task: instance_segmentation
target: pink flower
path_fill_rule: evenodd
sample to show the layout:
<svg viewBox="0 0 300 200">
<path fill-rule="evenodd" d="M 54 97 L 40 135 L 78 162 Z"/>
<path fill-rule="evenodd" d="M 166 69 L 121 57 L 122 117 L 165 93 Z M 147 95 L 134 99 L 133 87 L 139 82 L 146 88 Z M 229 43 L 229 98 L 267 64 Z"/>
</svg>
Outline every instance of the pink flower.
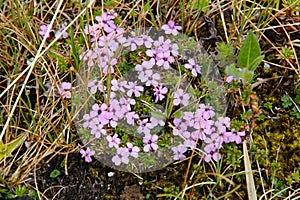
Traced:
<svg viewBox="0 0 300 200">
<path fill-rule="evenodd" d="M 146 152 L 149 152 L 151 148 L 155 151 L 158 149 L 158 145 L 156 143 L 158 139 L 158 137 L 159 136 L 155 135 L 146 134 L 144 138 L 143 139 L 144 144 L 146 144 L 143 149 L 145 153 Z"/>
<path fill-rule="evenodd" d="M 180 146 L 172 147 L 172 150 L 174 154 L 173 156 L 174 160 L 182 160 L 186 158 L 187 157 L 183 154 L 187 151 L 187 147 L 184 145 L 178 145 Z"/>
<path fill-rule="evenodd" d="M 178 34 L 178 30 L 181 30 L 182 29 L 181 26 L 177 26 L 175 25 L 175 21 L 171 20 L 167 22 L 169 23 L 162 26 L 163 31 L 164 29 L 166 34 L 171 34 L 175 36 Z"/>
<path fill-rule="evenodd" d="M 236 144 L 240 144 L 242 141 L 242 140 L 241 136 L 245 136 L 246 135 L 245 131 L 241 131 L 239 132 L 233 129 L 232 131 L 224 133 L 224 136 L 227 137 L 228 141 L 231 142 L 236 142 Z"/>
<path fill-rule="evenodd" d="M 91 127 L 92 131 L 91 129 L 91 134 L 95 136 L 95 138 L 100 138 L 102 134 L 103 135 L 106 135 L 106 130 L 104 129 L 102 124 L 98 123 L 99 124 L 92 124 Z"/>
<path fill-rule="evenodd" d="M 134 126 L 135 124 L 135 119 L 139 119 L 139 115 L 137 114 L 133 111 L 134 112 L 128 112 L 126 115 L 126 120 L 128 124 Z"/>
<path fill-rule="evenodd" d="M 157 54 L 157 63 L 155 63 L 159 66 L 163 66 L 165 70 L 166 69 L 169 69 L 170 67 L 170 63 L 173 63 L 175 61 L 174 57 L 170 55 L 170 51 L 164 51 L 166 52 L 161 52 Z"/>
<path fill-rule="evenodd" d="M 65 23 L 63 24 L 62 24 L 61 28 L 56 32 L 55 37 L 56 37 L 61 33 L 62 33 L 62 37 L 65 39 L 69 37 L 69 35 L 66 31 L 62 31 L 67 27 L 65 25 L 67 24 Z"/>
<path fill-rule="evenodd" d="M 100 16 L 96 16 L 95 19 L 100 23 L 101 23 L 102 26 L 109 25 L 115 24 L 114 23 L 113 19 L 114 20 L 116 16 L 113 12 L 105 13 L 105 12 Z"/>
<path fill-rule="evenodd" d="M 178 106 L 176 105 L 183 104 L 185 106 L 187 106 L 189 103 L 189 98 L 190 98 L 189 94 L 183 93 L 185 92 L 181 89 L 179 89 L 175 92 L 174 97 L 173 105 Z"/>
<path fill-rule="evenodd" d="M 139 64 L 136 65 L 135 68 L 136 71 L 140 73 L 138 74 L 145 74 L 146 71 L 151 69 L 155 64 L 155 60 L 153 59 L 148 61 L 143 61 L 143 63 L 141 65 Z"/>
<path fill-rule="evenodd" d="M 71 93 L 70 91 L 72 87 L 71 83 L 67 82 L 63 82 L 60 89 L 60 93 L 63 99 L 70 99 L 71 97 Z"/>
<path fill-rule="evenodd" d="M 139 119 L 138 124 L 139 126 L 137 130 L 139 134 L 140 132 L 140 134 L 143 133 L 148 134 L 146 135 L 150 134 L 150 130 L 153 128 L 151 123 L 150 123 L 148 118 L 144 118 L 146 119 L 140 120 Z"/>
<path fill-rule="evenodd" d="M 230 128 L 230 118 L 228 117 L 219 117 L 217 121 L 215 121 L 215 126 L 217 129 L 219 133 L 225 133 L 227 128 Z"/>
<path fill-rule="evenodd" d="M 127 85 L 127 81 L 121 81 L 121 82 L 115 79 L 114 79 L 112 80 L 111 81 L 111 90 L 117 92 L 117 91 L 120 92 L 125 93 L 125 86 Z"/>
<path fill-rule="evenodd" d="M 140 151 L 139 147 L 135 146 L 134 147 L 132 143 L 127 143 L 127 148 L 129 155 L 135 158 L 138 158 L 138 152 Z"/>
<path fill-rule="evenodd" d="M 39 29 L 39 34 L 43 37 L 50 38 L 50 33 L 53 32 L 54 32 L 54 31 L 50 26 L 50 24 L 45 24 L 47 25 L 41 25 Z M 50 29 L 50 30 L 48 34 L 46 36 L 46 33 L 49 27 L 51 28 Z"/>
<path fill-rule="evenodd" d="M 109 144 L 109 147 L 112 148 L 113 147 L 118 148 L 120 143 L 120 139 L 119 139 L 117 134 L 114 134 L 114 135 L 112 138 L 109 134 L 106 138 Z"/>
<path fill-rule="evenodd" d="M 111 73 L 109 74 L 114 73 L 114 69 L 113 66 L 117 64 L 117 60 L 115 58 L 113 59 L 109 62 L 111 63 L 104 66 L 103 66 L 102 70 L 103 68 L 103 73 L 106 74 Z"/>
<path fill-rule="evenodd" d="M 168 88 L 167 87 L 163 87 L 163 86 L 161 83 L 160 85 L 154 88 L 154 92 L 155 92 L 154 94 L 156 98 L 155 99 L 155 103 L 157 103 L 159 101 L 163 100 L 165 98 L 165 94 L 168 92 Z"/>
<path fill-rule="evenodd" d="M 151 70 L 146 70 L 145 73 L 140 73 L 138 78 L 139 78 L 141 82 L 145 83 L 146 86 L 150 86 L 151 85 L 155 87 L 158 86 L 158 83 L 160 79 L 160 75 L 157 73 L 155 73 Z"/>
<path fill-rule="evenodd" d="M 207 163 L 211 161 L 212 159 L 216 161 L 216 162 L 220 160 L 221 158 L 221 154 L 217 152 L 211 152 L 205 156 L 204 159 L 206 163 L 207 161 Z"/>
<path fill-rule="evenodd" d="M 161 36 L 157 39 L 159 40 L 154 41 L 154 46 L 158 48 L 157 49 L 163 48 L 164 46 L 169 45 L 171 44 L 171 40 L 169 39 L 164 40 L 164 38 L 165 37 Z"/>
<path fill-rule="evenodd" d="M 232 75 L 228 75 L 230 76 L 227 76 L 225 81 L 228 83 L 231 83 L 233 81 L 238 81 L 240 84 L 242 81 L 242 79 L 241 78 L 237 78 Z M 241 71 L 241 68 L 236 68 L 240 71 Z"/>
<path fill-rule="evenodd" d="M 158 118 L 152 116 L 150 119 L 151 123 L 151 127 L 153 127 L 153 128 L 157 126 L 161 126 L 161 127 L 165 125 L 165 121 L 164 121 L 166 117 L 165 117 L 164 113 L 163 113 L 160 111 L 158 111 L 157 114 L 160 115 Z"/>
<path fill-rule="evenodd" d="M 91 94 L 95 94 L 98 90 L 101 92 L 105 92 L 106 88 L 103 82 L 104 81 L 99 81 L 98 79 L 94 79 L 90 81 L 89 80 L 88 86 L 90 89 Z"/>
<path fill-rule="evenodd" d="M 142 86 L 138 86 L 136 82 L 136 81 L 134 82 L 128 82 L 126 86 L 125 84 L 125 86 L 128 90 L 126 94 L 130 97 L 134 94 L 135 97 L 138 97 L 142 94 L 139 92 L 142 92 L 144 88 Z"/>
<path fill-rule="evenodd" d="M 226 82 L 229 83 L 233 81 L 234 77 L 234 76 L 231 75 L 226 78 Z"/>
<path fill-rule="evenodd" d="M 199 109 L 197 109 L 196 114 L 197 117 L 198 115 L 198 118 L 201 117 L 206 120 L 210 119 L 215 116 L 215 112 L 214 112 L 212 107 L 208 105 L 202 104 L 202 102 L 199 106 Z"/>
<path fill-rule="evenodd" d="M 197 65 L 193 59 L 189 59 L 188 61 L 189 63 L 184 65 L 184 66 L 186 69 L 190 69 L 192 73 L 193 76 L 195 77 L 202 72 L 199 70 L 201 69 L 199 65 Z"/>
<path fill-rule="evenodd" d="M 119 148 L 117 149 L 117 153 L 112 159 L 112 160 L 115 164 L 115 165 L 119 166 L 121 163 L 128 164 L 129 162 L 129 153 L 127 148 Z"/>
<path fill-rule="evenodd" d="M 127 37 L 127 40 L 124 44 L 125 47 L 130 47 L 131 52 L 132 51 L 135 51 L 137 48 L 137 40 L 138 39 L 129 37 L 128 39 Z"/>
<path fill-rule="evenodd" d="M 80 152 L 82 155 L 82 159 L 84 157 L 85 158 L 85 162 L 92 162 L 92 160 L 91 155 L 92 157 L 95 153 L 93 150 L 92 152 L 88 146 L 86 151 L 82 149 L 81 148 Z"/>
<path fill-rule="evenodd" d="M 85 34 L 92 36 L 93 38 L 100 35 L 101 33 L 100 26 L 99 24 L 96 24 L 92 25 L 86 25 L 84 29 Z M 96 39 L 91 40 L 93 41 Z"/>
<path fill-rule="evenodd" d="M 139 39 L 140 42 L 138 42 L 136 43 L 140 46 L 144 44 L 146 48 L 151 48 L 152 46 L 153 41 L 151 37 L 146 35 L 144 35 L 142 34 Z"/>
<path fill-rule="evenodd" d="M 177 44 L 164 44 L 162 47 L 163 50 L 166 51 L 170 51 L 173 56 L 178 56 L 179 52 L 178 51 L 179 48 Z"/>
</svg>

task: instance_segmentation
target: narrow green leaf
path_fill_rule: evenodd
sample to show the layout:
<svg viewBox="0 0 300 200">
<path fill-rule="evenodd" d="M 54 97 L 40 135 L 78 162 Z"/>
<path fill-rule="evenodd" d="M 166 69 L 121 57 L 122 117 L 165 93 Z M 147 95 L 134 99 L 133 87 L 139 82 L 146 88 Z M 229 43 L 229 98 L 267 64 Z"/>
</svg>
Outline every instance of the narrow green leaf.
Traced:
<svg viewBox="0 0 300 200">
<path fill-rule="evenodd" d="M 254 71 L 259 65 L 262 61 L 264 57 L 264 55 L 262 55 L 253 60 L 251 64 L 250 65 L 249 70 L 250 70 Z"/>
<path fill-rule="evenodd" d="M 72 48 L 71 54 L 74 60 L 75 68 L 77 70 L 79 70 L 79 53 L 77 48 L 75 44 L 75 39 L 74 32 L 72 28 L 70 28 L 69 31 L 70 36 L 71 48 L 72 46 L 71 50 Z"/>
<path fill-rule="evenodd" d="M 159 120 L 163 120 L 163 122 L 166 118 L 165 114 L 161 112 L 157 111 L 151 111 L 151 116 Z"/>
<path fill-rule="evenodd" d="M 257 200 L 256 188 L 255 185 L 253 176 L 253 172 L 251 168 L 251 164 L 248 153 L 246 141 L 244 141 L 243 144 L 244 163 L 245 167 L 246 177 L 246 183 L 248 195 L 248 199 L 251 200 Z"/>
<path fill-rule="evenodd" d="M 252 63 L 257 63 L 255 62 L 254 62 L 257 58 L 261 56 L 261 54 L 259 44 L 255 36 L 252 31 L 249 31 L 247 38 L 244 41 L 240 50 L 238 57 L 238 61 L 237 63 L 240 68 L 246 68 L 252 70 L 249 68 L 253 68 L 254 64 L 252 67 L 251 64 Z"/>
<path fill-rule="evenodd" d="M 12 152 L 17 149 L 20 145 L 22 145 L 26 138 L 26 135 L 24 134 L 20 135 L 19 137 L 12 141 L 6 144 L 2 144 L 4 143 L 0 142 L 0 160 L 1 162 L 3 158 L 9 156 L 11 156 Z"/>
</svg>

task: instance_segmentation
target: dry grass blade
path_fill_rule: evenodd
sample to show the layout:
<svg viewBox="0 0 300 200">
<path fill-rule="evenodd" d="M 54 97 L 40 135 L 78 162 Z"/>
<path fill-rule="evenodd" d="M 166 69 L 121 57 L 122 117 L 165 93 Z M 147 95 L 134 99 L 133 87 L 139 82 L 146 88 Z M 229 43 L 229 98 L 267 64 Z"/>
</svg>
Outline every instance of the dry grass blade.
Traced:
<svg viewBox="0 0 300 200">
<path fill-rule="evenodd" d="M 249 157 L 247 148 L 247 144 L 245 140 L 243 143 L 244 165 L 245 165 L 246 179 L 247 189 L 248 195 L 248 199 L 251 200 L 257 200 L 257 196 L 255 186 L 254 180 L 251 167 L 251 163 Z"/>
<path fill-rule="evenodd" d="M 14 36 L 7 35 L 7 41 L 0 43 L 9 47 L 12 52 L 6 55 L 8 61 L 13 61 L 14 50 L 13 46 L 9 46 L 8 38 L 16 42 L 18 45 L 16 49 L 15 57 L 21 60 L 26 58 L 26 53 L 21 54 L 21 47 L 34 56 L 34 60 L 27 64 L 27 68 L 22 68 L 23 65 L 18 64 L 20 70 L 15 70 L 11 72 L 9 67 L 13 68 L 13 63 L 3 62 L 0 68 L 6 72 L 7 76 L 3 76 L 4 80 L 3 83 L 7 82 L 6 86 L 1 88 L 0 97 L 0 104 L 8 115 L 3 117 L 1 122 L 0 143 L 4 143 L 5 151 L 4 158 L 0 160 L 1 164 L 1 176 L 7 180 L 9 184 L 14 185 L 26 183 L 26 179 L 41 161 L 52 154 L 67 154 L 71 152 L 79 150 L 67 142 L 65 138 L 68 140 L 70 125 L 71 122 L 66 123 L 62 126 L 60 126 L 64 121 L 63 117 L 65 113 L 70 114 L 65 109 L 61 108 L 60 99 L 53 101 L 55 86 L 57 87 L 60 79 L 59 75 L 60 71 L 50 58 L 50 65 L 47 61 L 47 52 L 61 36 L 62 32 L 48 44 L 45 37 L 40 43 L 35 39 L 32 44 L 28 32 L 22 32 L 22 27 L 27 19 L 24 15 L 24 21 L 21 20 L 17 25 L 10 23 L 0 26 L 1 28 Z M 29 97 L 29 87 L 36 89 L 36 99 L 37 105 L 36 110 L 30 107 L 30 99 L 28 105 L 25 96 Z M 65 1 L 60 0 L 55 2 L 52 7 L 56 7 L 55 13 L 51 21 L 51 26 L 58 19 L 59 13 L 63 11 L 62 4 Z M 77 15 L 73 17 L 75 18 L 63 29 L 66 30 L 72 25 L 96 2 L 93 0 Z M 10 140 L 18 136 L 20 130 L 22 134 L 18 137 L 22 137 L 20 144 L 12 146 Z M 23 124 L 18 124 L 20 120 L 23 116 L 27 117 L 24 124 L 29 125 L 27 129 L 23 128 Z M 46 73 L 42 75 L 35 72 L 39 71 L 41 66 Z M 32 86 L 32 78 L 34 75 L 36 79 L 36 86 Z M 43 95 L 49 97 L 45 100 L 39 93 L 45 91 Z M 12 148 L 14 152 L 12 156 L 7 156 Z M 2 15 L 0 20 L 5 22 L 6 16 Z M 54 136 L 52 141 L 50 137 L 53 132 Z M 21 7 L 16 7 L 15 10 L 22 9 Z M 40 48 L 35 50 L 35 44 Z M 2 99 L 6 100 L 6 104 L 2 102 Z M 26 138 L 25 149 L 23 144 Z M 7 21 L 11 20 L 9 15 Z M 39 191 L 36 184 L 35 189 Z M 46 88 L 50 87 L 46 93 Z M 71 117 L 68 115 L 69 122 Z M 4 49 L 0 54 L 6 51 Z M 24 113 L 28 115 L 21 116 Z M 2 197 L 0 191 L 0 199 Z M 41 195 L 38 193 L 42 200 Z"/>
<path fill-rule="evenodd" d="M 11 110 L 7 120 L 0 135 L 0 141 L 1 141 L 9 124 L 10 120 L 11 119 L 15 109 L 16 109 L 18 102 L 25 88 L 27 82 L 34 68 L 35 64 L 42 55 L 48 50 L 49 50 L 52 45 L 60 38 L 63 33 L 63 31 L 67 30 L 79 17 L 83 15 L 88 8 L 92 6 L 95 1 L 96 0 L 92 0 L 87 6 L 87 8 L 83 9 L 79 15 L 69 24 L 68 24 L 62 32 L 43 50 L 43 47 L 45 43 L 47 38 L 45 36 L 34 59 L 30 65 L 4 90 L 0 95 L 0 97 L 8 91 L 12 86 L 14 84 L 18 81 L 20 77 L 28 71 L 27 75 L 23 83 L 23 85 L 16 100 L 14 105 Z M 51 28 L 53 24 L 56 18 L 56 17 L 60 11 L 60 8 L 63 2 L 64 1 L 60 1 L 50 24 Z M 46 33 L 47 35 L 50 31 L 49 27 Z"/>
<path fill-rule="evenodd" d="M 0 141 L 2 141 L 2 139 L 6 131 L 10 121 L 17 106 L 21 96 L 23 92 L 31 74 L 34 68 L 35 64 L 42 54 L 41 53 L 43 47 L 45 43 L 47 38 L 45 37 L 44 37 L 42 42 L 36 55 L 33 61 L 29 66 L 29 70 L 18 96 L 11 110 L 7 120 L 0 135 Z M 52 19 L 50 24 L 51 24 L 49 28 L 47 29 L 46 34 L 46 35 L 50 33 L 50 27 L 52 27 L 53 24 L 59 11 L 63 1 L 61 0 L 58 5 L 55 13 Z"/>
</svg>

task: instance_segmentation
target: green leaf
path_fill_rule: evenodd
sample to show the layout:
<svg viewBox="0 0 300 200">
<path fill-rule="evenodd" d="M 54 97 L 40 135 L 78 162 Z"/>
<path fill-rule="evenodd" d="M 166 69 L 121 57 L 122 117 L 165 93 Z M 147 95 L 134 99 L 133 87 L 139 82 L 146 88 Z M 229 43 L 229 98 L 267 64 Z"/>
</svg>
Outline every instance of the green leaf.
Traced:
<svg viewBox="0 0 300 200">
<path fill-rule="evenodd" d="M 25 196 L 27 192 L 26 188 L 23 187 L 19 185 L 17 185 L 17 187 L 16 185 L 14 189 L 17 197 L 21 197 Z"/>
<path fill-rule="evenodd" d="M 254 71 L 249 70 L 245 68 L 241 70 L 242 74 L 241 78 L 246 82 L 248 82 L 252 80 L 254 75 Z"/>
<path fill-rule="evenodd" d="M 192 10 L 198 10 L 199 12 L 201 11 L 206 12 L 207 8 L 209 5 L 209 1 L 207 0 L 195 0 L 191 3 L 194 3 Z"/>
<path fill-rule="evenodd" d="M 290 97 L 286 94 L 284 94 L 281 99 L 283 107 L 286 108 L 287 108 L 292 105 L 293 105 L 291 99 L 290 101 Z"/>
<path fill-rule="evenodd" d="M 240 78 L 242 79 L 246 82 L 248 82 L 252 80 L 254 75 L 254 71 L 250 70 L 246 68 L 236 68 L 234 64 L 227 66 L 225 71 L 227 75 L 231 75 L 235 77 L 236 78 Z"/>
<path fill-rule="evenodd" d="M 23 134 L 21 135 L 17 138 L 10 142 L 6 144 L 2 144 L 4 143 L 0 142 L 0 160 L 1 162 L 3 158 L 9 156 L 11 156 L 12 152 L 17 149 L 17 148 L 23 144 L 26 138 L 26 136 L 27 135 Z"/>
<path fill-rule="evenodd" d="M 79 62 L 80 64 L 79 57 L 79 53 L 78 48 L 79 44 L 78 46 L 75 45 L 76 41 L 75 43 L 75 37 L 74 32 L 72 28 L 70 28 L 69 31 L 71 46 L 71 54 L 74 60 L 75 69 L 78 70 L 79 70 Z"/>
<path fill-rule="evenodd" d="M 52 178 L 55 178 L 60 175 L 60 171 L 56 169 L 54 169 L 50 174 L 51 179 Z"/>
<path fill-rule="evenodd" d="M 122 142 L 126 144 L 128 139 L 128 135 L 126 134 L 124 134 L 121 139 Z"/>
<path fill-rule="evenodd" d="M 238 61 L 237 63 L 240 68 L 246 68 L 254 71 L 255 69 L 259 64 L 262 59 L 259 44 L 255 36 L 252 31 L 249 31 L 247 38 L 244 41 L 240 50 L 238 57 Z"/>
<path fill-rule="evenodd" d="M 174 113 L 174 117 L 177 118 L 182 118 L 184 114 L 182 114 L 184 113 L 179 110 L 178 110 Z"/>
<path fill-rule="evenodd" d="M 294 100 L 296 104 L 300 105 L 300 95 L 297 95 Z"/>
<path fill-rule="evenodd" d="M 236 68 L 234 64 L 230 64 L 232 65 L 227 66 L 225 72 L 226 70 L 226 73 L 228 76 L 231 75 L 235 77 L 236 78 L 242 78 L 242 72 L 237 68 Z"/>
<path fill-rule="evenodd" d="M 250 70 L 254 71 L 256 68 L 257 68 L 264 58 L 264 55 L 261 55 L 254 60 L 252 62 L 250 65 L 249 71 Z"/>
<path fill-rule="evenodd" d="M 61 168 L 65 167 L 65 159 L 63 160 L 62 161 L 60 165 L 60 167 L 63 167 Z"/>
<path fill-rule="evenodd" d="M 293 107 L 291 111 L 290 112 L 291 115 L 297 117 L 295 118 L 300 119 L 300 113 L 296 107 Z"/>
<path fill-rule="evenodd" d="M 159 120 L 163 120 L 163 122 L 166 118 L 165 114 L 159 111 L 151 111 L 151 116 Z"/>
</svg>

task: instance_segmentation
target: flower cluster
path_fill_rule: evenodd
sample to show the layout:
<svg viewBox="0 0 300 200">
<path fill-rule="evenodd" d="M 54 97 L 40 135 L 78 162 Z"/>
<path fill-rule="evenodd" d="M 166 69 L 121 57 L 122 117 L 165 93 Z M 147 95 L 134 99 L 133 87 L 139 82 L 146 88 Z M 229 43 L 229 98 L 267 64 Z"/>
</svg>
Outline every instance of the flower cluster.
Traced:
<svg viewBox="0 0 300 200">
<path fill-rule="evenodd" d="M 180 144 L 170 144 L 173 154 L 173 159 L 178 160 L 186 158 L 184 153 L 190 149 L 194 149 L 197 144 L 204 144 L 205 158 L 206 163 L 212 160 L 218 161 L 221 157 L 219 151 L 224 143 L 234 142 L 239 143 L 246 132 L 238 132 L 230 129 L 230 118 L 221 116 L 214 121 L 215 113 L 212 107 L 201 103 L 194 112 L 181 109 L 194 104 L 195 97 L 188 93 L 188 90 L 180 85 L 175 86 L 167 82 L 166 74 L 172 74 L 171 70 L 174 70 L 175 62 L 179 54 L 179 46 L 173 41 L 163 36 L 154 39 L 146 35 L 131 35 L 126 37 L 124 29 L 118 27 L 114 21 L 116 14 L 109 12 L 95 18 L 97 23 L 85 27 L 85 33 L 91 37 L 91 48 L 83 52 L 80 56 L 89 68 L 95 66 L 100 70 L 101 80 L 94 78 L 88 82 L 88 87 L 91 94 L 100 92 L 106 100 L 101 103 L 95 103 L 91 106 L 91 110 L 83 116 L 83 128 L 89 130 L 93 139 L 104 138 L 108 147 L 115 153 L 111 160 L 115 165 L 128 164 L 133 159 L 138 159 L 142 152 L 147 153 L 159 151 L 160 136 L 168 133 L 161 133 L 156 130 L 170 130 L 170 136 L 177 137 L 182 139 Z M 124 48 L 127 52 L 143 49 L 146 55 L 144 60 L 134 66 L 133 80 L 122 80 L 115 77 L 109 80 L 106 75 L 116 73 L 118 63 L 120 48 Z M 154 114 L 142 112 L 139 107 L 146 91 L 152 91 L 153 95 L 148 103 L 152 105 L 155 103 L 162 104 L 169 108 L 163 111 L 156 109 Z M 201 66 L 197 64 L 196 60 L 191 58 L 182 66 L 187 70 L 189 70 L 194 78 L 201 74 Z M 140 139 L 133 139 L 117 133 L 116 129 L 125 124 L 133 130 Z M 176 25 L 174 21 L 170 21 L 161 28 L 168 34 L 177 35 L 181 27 Z M 175 109 L 180 109 L 182 114 L 179 118 L 171 115 Z M 167 115 L 173 124 L 164 123 Z M 111 82 L 109 92 L 105 81 Z"/>
<path fill-rule="evenodd" d="M 49 38 L 51 37 L 51 33 L 54 33 L 55 32 L 50 25 L 51 24 L 44 24 L 46 25 L 41 25 L 39 29 L 39 34 L 43 37 Z M 60 28 L 56 31 L 55 36 L 56 37 L 58 37 L 59 34 L 62 33 L 62 37 L 65 39 L 69 37 L 69 34 L 65 31 L 64 30 L 66 27 L 66 23 L 65 23 L 63 24 L 62 24 Z M 48 29 L 49 29 L 49 33 L 47 34 L 46 34 Z"/>
<path fill-rule="evenodd" d="M 245 131 L 239 132 L 234 130 L 230 130 L 230 118 L 226 117 L 218 117 L 217 120 L 213 120 L 215 113 L 212 107 L 202 104 L 200 104 L 198 109 L 194 112 L 184 112 L 183 117 L 174 119 L 173 122 L 175 126 L 173 130 L 173 136 L 178 136 L 179 135 L 185 139 L 184 144 L 181 144 L 177 147 L 171 148 L 174 152 L 174 159 L 179 159 L 185 158 L 183 154 L 189 149 L 194 149 L 199 140 L 203 141 L 204 149 L 206 155 L 204 159 L 206 162 L 210 162 L 212 159 L 217 161 L 222 157 L 218 151 L 222 148 L 223 143 L 227 143 L 234 142 L 237 144 L 241 143 L 241 136 L 245 136 Z"/>
<path fill-rule="evenodd" d="M 80 55 L 80 59 L 82 59 L 86 62 L 88 66 L 99 66 L 101 73 L 105 74 L 110 73 L 114 73 L 114 65 L 117 65 L 116 53 L 120 45 L 123 45 L 126 40 L 123 36 L 125 32 L 124 29 L 118 27 L 114 22 L 115 14 L 111 13 L 103 13 L 102 15 L 95 18 L 97 22 L 92 25 L 87 25 L 83 31 L 92 38 L 91 39 L 93 49 L 90 49 L 84 52 Z"/>
</svg>

